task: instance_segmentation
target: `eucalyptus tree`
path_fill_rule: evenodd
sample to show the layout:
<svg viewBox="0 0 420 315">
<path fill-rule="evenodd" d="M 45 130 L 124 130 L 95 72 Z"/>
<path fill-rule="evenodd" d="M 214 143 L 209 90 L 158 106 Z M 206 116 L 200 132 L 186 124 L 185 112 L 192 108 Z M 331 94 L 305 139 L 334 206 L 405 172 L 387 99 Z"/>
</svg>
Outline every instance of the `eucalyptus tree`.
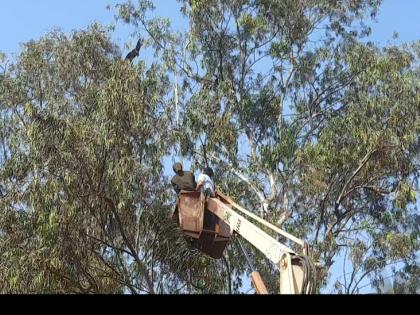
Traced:
<svg viewBox="0 0 420 315">
<path fill-rule="evenodd" d="M 324 272 L 321 276 L 324 285 L 328 280 L 328 272 L 336 257 L 346 251 L 353 265 L 351 281 L 346 292 L 356 292 L 360 282 L 368 276 L 375 278 L 386 265 L 402 259 L 405 264 L 413 263 L 419 247 L 418 216 L 415 205 L 419 163 L 418 157 L 419 109 L 419 44 L 379 47 L 367 41 L 371 30 L 366 22 L 375 17 L 382 1 L 370 0 L 325 1 L 321 0 L 282 1 L 270 0 L 180 0 L 180 9 L 189 26 L 185 32 L 173 32 L 168 19 L 148 17 L 148 12 L 154 8 L 153 1 L 140 0 L 135 5 L 130 1 L 117 5 L 117 18 L 131 25 L 135 33 L 143 32 L 149 35 L 148 44 L 168 67 L 176 93 L 172 108 L 177 107 L 182 118 L 182 126 L 172 123 L 172 138 L 180 142 L 180 154 L 191 159 L 193 165 L 210 163 L 216 168 L 218 186 L 247 207 L 277 225 L 288 218 L 283 227 L 310 242 L 315 258 L 322 263 Z M 253 253 L 271 288 L 276 290 L 275 270 L 258 252 Z M 246 265 L 231 246 L 228 251 L 233 269 Z"/>
<path fill-rule="evenodd" d="M 162 157 L 168 154 L 171 145 L 168 124 L 172 114 L 167 108 L 169 81 L 165 67 L 157 63 L 147 66 L 141 58 L 133 63 L 121 57 L 119 49 L 110 39 L 110 30 L 96 24 L 85 30 L 75 31 L 67 35 L 59 31 L 52 31 L 38 40 L 26 43 L 16 61 L 1 56 L 0 92 L 1 136 L 0 171 L 0 293 L 171 293 L 204 290 L 198 277 L 211 270 L 206 269 L 206 258 L 198 254 L 183 238 L 176 225 L 170 218 L 174 199 L 163 174 Z"/>
</svg>

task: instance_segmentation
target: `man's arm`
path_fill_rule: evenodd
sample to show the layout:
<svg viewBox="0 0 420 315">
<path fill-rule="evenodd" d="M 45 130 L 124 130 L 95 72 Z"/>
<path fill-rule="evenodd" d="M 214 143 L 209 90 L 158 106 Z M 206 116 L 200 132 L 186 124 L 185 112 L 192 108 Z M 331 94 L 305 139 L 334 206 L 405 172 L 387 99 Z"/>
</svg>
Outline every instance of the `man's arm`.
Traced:
<svg viewBox="0 0 420 315">
<path fill-rule="evenodd" d="M 203 184 L 201 183 L 203 182 L 199 182 L 199 184 L 198 182 L 195 190 L 198 191 L 199 191 Z"/>
<path fill-rule="evenodd" d="M 173 187 L 174 191 L 175 189 L 176 194 L 179 194 L 181 190 L 178 185 L 174 179 L 175 178 L 172 178 L 171 183 Z"/>
<path fill-rule="evenodd" d="M 198 180 L 196 186 L 196 191 L 199 191 L 203 184 L 204 180 L 202 175 L 199 175 Z"/>
</svg>

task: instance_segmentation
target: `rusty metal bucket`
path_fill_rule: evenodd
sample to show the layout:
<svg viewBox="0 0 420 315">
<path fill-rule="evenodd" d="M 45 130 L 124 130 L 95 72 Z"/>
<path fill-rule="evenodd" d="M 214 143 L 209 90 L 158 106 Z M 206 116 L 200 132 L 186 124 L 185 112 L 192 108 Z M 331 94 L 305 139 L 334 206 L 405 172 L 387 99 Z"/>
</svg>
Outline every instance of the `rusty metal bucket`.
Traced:
<svg viewBox="0 0 420 315">
<path fill-rule="evenodd" d="M 178 201 L 178 211 L 180 227 L 186 236 L 192 237 L 192 245 L 205 254 L 213 258 L 218 259 L 222 257 L 223 253 L 231 238 L 231 231 L 229 226 L 206 208 L 206 203 L 204 195 L 199 192 L 194 192 L 182 191 L 179 196 Z"/>
</svg>

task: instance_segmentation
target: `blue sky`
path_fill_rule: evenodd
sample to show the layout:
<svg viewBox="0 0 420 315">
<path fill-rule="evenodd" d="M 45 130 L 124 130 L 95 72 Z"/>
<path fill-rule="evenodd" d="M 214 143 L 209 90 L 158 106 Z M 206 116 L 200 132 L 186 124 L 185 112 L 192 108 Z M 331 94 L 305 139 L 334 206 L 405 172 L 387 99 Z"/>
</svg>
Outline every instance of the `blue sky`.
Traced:
<svg viewBox="0 0 420 315">
<path fill-rule="evenodd" d="M 20 44 L 32 39 L 38 38 L 53 28 L 59 28 L 66 32 L 76 29 L 84 28 L 95 21 L 105 24 L 110 24 L 114 22 L 113 16 L 115 12 L 105 9 L 108 4 L 112 5 L 124 1 L 112 0 L 5 0 L 1 0 L 1 8 L 2 16 L 0 20 L 0 51 L 7 54 L 18 53 L 20 49 Z M 156 0 L 156 15 L 170 17 L 175 28 L 184 27 L 187 25 L 179 12 L 179 4 L 174 0 Z M 122 48 L 126 42 L 132 40 L 129 36 L 131 30 L 120 23 L 113 37 Z"/>
<path fill-rule="evenodd" d="M 66 31 L 83 28 L 95 21 L 108 24 L 113 22 L 113 12 L 106 10 L 106 4 L 118 4 L 119 0 L 1 0 L 0 36 L 0 51 L 8 54 L 19 52 L 20 44 L 29 40 L 38 38 L 52 28 L 59 27 Z M 391 38 L 394 31 L 399 32 L 401 41 L 410 41 L 420 38 L 420 28 L 418 22 L 418 12 L 420 12 L 420 0 L 385 0 L 378 17 L 378 23 L 374 24 L 373 41 L 385 44 Z M 177 29 L 185 25 L 178 10 L 179 4 L 174 0 L 156 0 L 156 15 L 169 17 Z M 123 47 L 124 43 L 130 40 L 128 28 L 120 26 L 114 35 L 114 40 Z"/>
<path fill-rule="evenodd" d="M 20 44 L 32 39 L 38 38 L 53 28 L 59 27 L 66 32 L 76 29 L 84 28 L 95 21 L 110 25 L 113 21 L 113 12 L 106 9 L 106 5 L 118 3 L 118 0 L 1 0 L 0 35 L 0 51 L 10 55 L 18 54 L 20 50 Z M 398 42 L 412 41 L 420 39 L 420 26 L 418 21 L 420 9 L 420 0 L 385 0 L 377 18 L 378 22 L 373 24 L 373 32 L 370 40 L 383 45 L 390 41 L 394 32 L 398 32 L 400 36 Z M 169 17 L 176 28 L 183 28 L 187 25 L 179 12 L 179 4 L 174 0 L 156 0 L 156 15 Z M 130 29 L 122 25 L 118 25 L 116 31 L 113 35 L 113 39 L 123 48 L 125 43 L 133 41 L 130 37 Z M 332 279 L 342 276 L 342 259 L 338 258 L 337 263 L 332 269 Z M 325 291 L 330 292 L 331 287 Z"/>
</svg>

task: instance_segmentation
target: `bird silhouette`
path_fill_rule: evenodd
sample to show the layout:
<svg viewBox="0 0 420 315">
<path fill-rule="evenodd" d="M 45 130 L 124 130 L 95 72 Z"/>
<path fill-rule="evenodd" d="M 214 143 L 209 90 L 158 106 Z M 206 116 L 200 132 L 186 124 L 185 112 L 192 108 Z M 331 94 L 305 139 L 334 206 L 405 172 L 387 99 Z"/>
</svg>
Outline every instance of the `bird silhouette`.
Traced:
<svg viewBox="0 0 420 315">
<path fill-rule="evenodd" d="M 130 61 L 131 63 L 139 54 L 139 52 L 143 44 L 143 39 L 140 38 L 137 43 L 136 47 L 133 50 L 128 53 L 125 59 Z"/>
</svg>

